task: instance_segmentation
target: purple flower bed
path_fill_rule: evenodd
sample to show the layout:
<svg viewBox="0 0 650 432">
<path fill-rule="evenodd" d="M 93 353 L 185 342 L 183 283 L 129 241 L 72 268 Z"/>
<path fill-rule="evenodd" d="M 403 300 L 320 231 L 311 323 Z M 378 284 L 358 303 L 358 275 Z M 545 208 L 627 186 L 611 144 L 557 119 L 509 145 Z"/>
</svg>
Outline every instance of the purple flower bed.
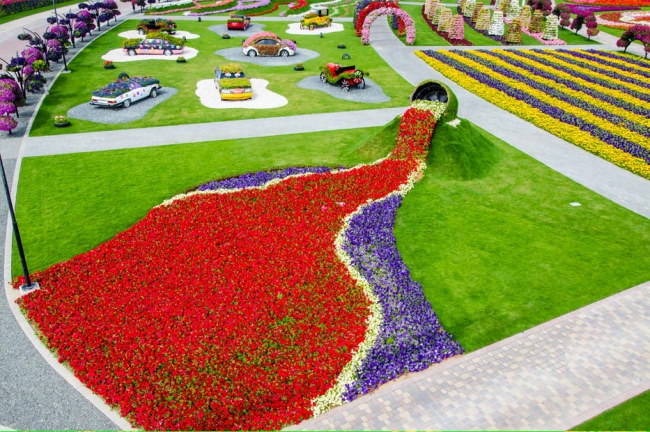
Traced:
<svg viewBox="0 0 650 432">
<path fill-rule="evenodd" d="M 609 132 L 572 114 L 552 105 L 546 103 L 520 90 L 511 87 L 502 82 L 446 56 L 433 51 L 422 51 L 427 55 L 440 61 L 462 72 L 480 82 L 511 97 L 522 101 L 548 115 L 564 123 L 575 126 L 584 131 L 600 139 L 604 142 L 633 156 L 643 159 L 646 163 L 650 164 L 650 150 L 639 145 L 627 139 Z"/>
<path fill-rule="evenodd" d="M 591 13 L 603 12 L 608 11 L 617 11 L 636 10 L 640 10 L 640 7 L 628 6 L 606 6 L 588 5 L 566 4 L 572 14 L 578 14 L 587 15 Z"/>
<path fill-rule="evenodd" d="M 575 52 L 566 50 L 557 50 L 563 53 L 568 53 L 578 58 L 587 60 L 591 61 L 621 70 L 627 72 L 631 72 L 637 75 L 641 75 L 650 80 L 650 71 L 643 71 L 617 63 L 614 63 L 593 54 L 594 53 L 593 49 L 590 53 Z M 644 80 L 645 81 L 641 81 L 644 85 L 648 82 Z M 609 72 L 614 74 L 614 78 L 617 76 L 614 72 Z M 633 83 L 638 84 L 636 81 Z"/>
<path fill-rule="evenodd" d="M 650 138 L 650 130 L 648 127 L 612 114 L 607 110 L 581 100 L 579 100 L 550 86 L 540 83 L 536 80 L 510 70 L 480 57 L 471 52 L 462 52 L 461 55 L 487 67 L 494 71 L 508 78 L 514 79 L 530 87 L 540 91 L 566 103 L 587 111 L 614 124 L 618 124 L 622 123 L 629 129 Z"/>
<path fill-rule="evenodd" d="M 625 74 L 608 71 L 580 60 L 586 58 L 581 53 L 565 50 L 557 50 L 560 52 L 571 55 L 576 58 L 571 59 L 557 55 L 555 51 L 551 52 L 547 51 L 538 51 L 542 54 L 549 57 L 557 58 L 561 60 L 581 67 L 608 77 L 650 89 L 650 82 L 627 76 Z M 599 62 L 595 62 L 609 65 L 607 61 L 603 60 Z"/>
<path fill-rule="evenodd" d="M 607 88 L 623 92 L 641 100 L 648 102 L 650 102 L 650 96 L 627 87 L 619 85 L 610 81 L 581 73 L 575 69 L 570 72 L 575 76 L 589 82 L 597 84 Z M 565 70 L 563 66 L 523 51 L 512 51 L 512 54 L 530 59 L 545 65 L 560 70 Z M 543 51 L 537 51 L 541 53 Z"/>
<path fill-rule="evenodd" d="M 343 397 L 343 401 L 350 401 L 407 372 L 420 371 L 447 358 L 463 353 L 462 347 L 442 327 L 430 304 L 424 295 L 422 286 L 411 279 L 410 274 L 397 249 L 393 229 L 397 210 L 403 199 L 399 196 L 392 196 L 367 206 L 351 219 L 349 228 L 345 233 L 345 242 L 343 248 L 350 256 L 353 264 L 372 286 L 382 308 L 383 320 L 377 340 L 362 363 L 355 384 L 348 385 Z"/>
<path fill-rule="evenodd" d="M 324 166 L 317 167 L 303 167 L 305 168 L 292 167 L 284 169 L 268 171 L 263 171 L 254 173 L 250 173 L 239 176 L 207 183 L 199 186 L 197 190 L 201 191 L 223 189 L 234 189 L 254 187 L 258 187 L 274 179 L 282 179 L 292 175 L 311 173 L 324 173 L 328 172 L 332 169 Z"/>
<path fill-rule="evenodd" d="M 507 62 L 512 65 L 523 69 L 530 73 L 532 78 L 534 74 L 566 86 L 573 90 L 581 92 L 619 107 L 650 119 L 650 111 L 644 106 L 640 106 L 606 94 L 577 83 L 572 80 L 562 78 L 555 74 L 543 71 L 538 68 L 506 56 L 495 51 L 482 51 L 486 54 Z M 568 70 L 562 70 L 570 74 L 573 72 Z"/>
<path fill-rule="evenodd" d="M 599 51 L 600 55 L 611 58 L 620 60 L 624 60 L 628 62 L 637 66 L 646 68 L 650 69 L 650 62 L 644 61 L 640 59 L 634 58 L 633 55 L 629 55 L 626 57 L 622 57 L 616 54 L 606 51 Z"/>
</svg>

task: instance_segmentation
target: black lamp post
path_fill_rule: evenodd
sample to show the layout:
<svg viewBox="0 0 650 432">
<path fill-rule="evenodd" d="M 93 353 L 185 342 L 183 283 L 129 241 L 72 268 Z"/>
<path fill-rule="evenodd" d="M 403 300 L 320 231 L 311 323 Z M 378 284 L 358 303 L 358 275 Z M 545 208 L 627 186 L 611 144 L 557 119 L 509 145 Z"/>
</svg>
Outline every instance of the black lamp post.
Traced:
<svg viewBox="0 0 650 432">
<path fill-rule="evenodd" d="M 40 288 L 39 283 L 31 281 L 23 248 L 21 239 L 12 203 L 11 196 L 7 180 L 2 158 L 0 153 L 0 166 L 2 173 L 2 177 L 8 206 L 12 222 L 12 226 L 16 241 L 21 261 L 23 272 L 25 279 L 25 284 L 20 286 L 20 291 L 24 293 L 33 291 Z"/>
</svg>

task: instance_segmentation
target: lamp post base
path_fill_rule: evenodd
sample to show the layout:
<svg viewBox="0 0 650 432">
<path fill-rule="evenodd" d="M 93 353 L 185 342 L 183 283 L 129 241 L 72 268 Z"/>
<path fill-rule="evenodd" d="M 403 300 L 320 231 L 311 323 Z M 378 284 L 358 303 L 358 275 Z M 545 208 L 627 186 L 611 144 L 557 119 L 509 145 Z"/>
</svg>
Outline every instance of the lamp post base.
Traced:
<svg viewBox="0 0 650 432">
<path fill-rule="evenodd" d="M 24 294 L 40 289 L 40 285 L 36 282 L 31 282 L 33 283 L 29 286 L 26 284 L 24 284 L 19 287 L 19 291 L 23 294 Z"/>
</svg>

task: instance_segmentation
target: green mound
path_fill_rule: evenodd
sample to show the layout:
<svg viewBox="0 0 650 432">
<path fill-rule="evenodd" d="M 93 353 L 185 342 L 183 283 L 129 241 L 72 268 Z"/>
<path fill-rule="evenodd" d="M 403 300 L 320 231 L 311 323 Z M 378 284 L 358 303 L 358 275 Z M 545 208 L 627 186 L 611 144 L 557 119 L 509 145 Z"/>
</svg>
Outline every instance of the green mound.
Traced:
<svg viewBox="0 0 650 432">
<path fill-rule="evenodd" d="M 399 128 L 400 117 L 398 116 L 380 129 L 374 134 L 363 140 L 353 147 L 350 153 L 351 156 L 366 158 L 379 154 L 384 156 L 391 152 L 395 146 L 395 141 L 398 134 Z"/>
<path fill-rule="evenodd" d="M 466 120 L 461 120 L 459 124 L 455 127 L 443 122 L 437 125 L 436 131 L 432 141 L 432 145 L 428 162 L 432 171 L 444 178 L 466 181 L 484 177 L 500 158 L 500 153 L 491 140 L 487 139 L 479 130 Z"/>
</svg>

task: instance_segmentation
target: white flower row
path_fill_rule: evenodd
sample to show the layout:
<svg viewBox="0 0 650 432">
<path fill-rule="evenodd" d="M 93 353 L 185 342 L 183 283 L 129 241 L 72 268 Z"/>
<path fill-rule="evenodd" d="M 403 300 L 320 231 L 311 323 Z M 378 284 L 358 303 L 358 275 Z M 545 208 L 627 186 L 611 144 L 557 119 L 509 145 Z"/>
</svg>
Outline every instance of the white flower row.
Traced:
<svg viewBox="0 0 650 432">
<path fill-rule="evenodd" d="M 443 116 L 447 108 L 447 104 L 439 101 L 417 100 L 411 104 L 411 107 L 421 110 L 431 112 L 436 120 L 436 123 Z"/>
<path fill-rule="evenodd" d="M 178 1 L 164 2 L 160 3 L 156 3 L 149 5 L 149 9 L 160 9 L 170 7 L 177 7 L 194 4 L 193 0 L 176 0 Z"/>
</svg>

